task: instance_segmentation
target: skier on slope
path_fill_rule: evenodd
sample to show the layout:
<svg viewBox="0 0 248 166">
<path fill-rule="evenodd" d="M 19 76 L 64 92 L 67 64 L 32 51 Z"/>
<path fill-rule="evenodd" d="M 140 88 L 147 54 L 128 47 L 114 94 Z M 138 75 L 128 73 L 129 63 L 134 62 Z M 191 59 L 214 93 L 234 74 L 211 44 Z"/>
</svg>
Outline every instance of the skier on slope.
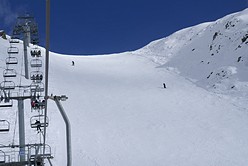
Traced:
<svg viewBox="0 0 248 166">
<path fill-rule="evenodd" d="M 167 88 L 165 83 L 163 83 L 163 87 L 166 89 Z"/>
</svg>

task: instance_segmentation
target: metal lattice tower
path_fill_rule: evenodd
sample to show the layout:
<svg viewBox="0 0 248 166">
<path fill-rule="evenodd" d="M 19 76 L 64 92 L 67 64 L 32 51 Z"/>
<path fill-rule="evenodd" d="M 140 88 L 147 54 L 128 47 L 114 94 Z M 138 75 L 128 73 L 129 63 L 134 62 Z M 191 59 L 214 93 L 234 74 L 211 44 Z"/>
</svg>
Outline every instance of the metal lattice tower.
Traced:
<svg viewBox="0 0 248 166">
<path fill-rule="evenodd" d="M 35 45 L 39 43 L 38 32 L 38 27 L 36 22 L 35 21 L 34 17 L 30 16 L 27 12 L 25 15 L 21 16 L 18 17 L 17 20 L 16 24 L 13 30 L 13 38 L 23 39 L 24 55 L 25 73 L 25 78 L 28 79 L 29 79 L 28 66 L 28 59 L 27 46 L 28 48 L 30 43 L 35 44 Z"/>
</svg>

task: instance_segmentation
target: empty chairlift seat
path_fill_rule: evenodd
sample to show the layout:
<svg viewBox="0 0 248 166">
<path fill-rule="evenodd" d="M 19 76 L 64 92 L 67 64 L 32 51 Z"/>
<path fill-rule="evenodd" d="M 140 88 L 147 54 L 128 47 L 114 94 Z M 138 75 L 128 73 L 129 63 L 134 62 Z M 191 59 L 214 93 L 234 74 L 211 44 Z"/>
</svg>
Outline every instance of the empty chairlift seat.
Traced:
<svg viewBox="0 0 248 166">
<path fill-rule="evenodd" d="M 41 57 L 41 49 L 37 48 L 32 48 L 30 52 L 31 56 L 34 57 Z"/>
<path fill-rule="evenodd" d="M 44 92 L 44 84 L 40 82 L 33 82 L 30 86 L 30 88 L 31 92 Z"/>
<path fill-rule="evenodd" d="M 18 59 L 15 57 L 9 57 L 7 58 L 6 59 L 6 63 L 7 65 L 12 64 L 17 64 L 18 63 Z"/>
<path fill-rule="evenodd" d="M 1 91 L 0 102 L 0 107 L 12 107 L 13 105 L 13 100 L 9 98 L 10 96 L 10 91 L 7 91 L 7 92 L 4 90 Z"/>
<path fill-rule="evenodd" d="M 19 38 L 20 34 L 12 34 L 11 39 L 15 40 L 19 40 L 20 38 L 20 36 Z"/>
<path fill-rule="evenodd" d="M 4 81 L 0 83 L 0 88 L 4 90 L 11 90 L 15 89 L 15 83 L 12 81 Z"/>
<path fill-rule="evenodd" d="M 42 60 L 38 59 L 32 59 L 30 62 L 31 67 L 42 67 Z"/>
<path fill-rule="evenodd" d="M 42 128 L 46 126 L 47 127 L 48 127 L 49 121 L 48 117 L 46 117 L 46 124 L 45 121 L 45 116 L 43 115 L 35 115 L 37 116 L 32 116 L 30 119 L 31 128 L 35 128 L 42 127 Z"/>
<path fill-rule="evenodd" d="M 16 37 L 11 37 L 11 40 L 10 38 L 9 43 L 14 44 L 15 43 L 19 43 L 19 39 Z"/>
<path fill-rule="evenodd" d="M 9 47 L 7 50 L 8 54 L 18 54 L 19 53 L 19 49 L 16 47 Z"/>
<path fill-rule="evenodd" d="M 4 152 L 5 151 L 0 150 L 0 164 L 2 164 L 6 162 L 6 156 Z"/>
<path fill-rule="evenodd" d="M 13 100 L 9 100 L 11 99 L 1 97 L 0 106 L 1 107 L 12 107 L 13 105 Z"/>
<path fill-rule="evenodd" d="M 42 144 L 43 145 L 36 144 L 38 145 L 31 146 L 30 149 L 29 153 L 30 155 L 30 160 L 31 162 L 35 160 L 35 158 L 36 160 L 38 156 L 44 159 L 45 158 L 52 158 L 51 152 L 51 148 L 50 146 L 46 144 L 44 148 L 44 145 Z"/>
<path fill-rule="evenodd" d="M 37 82 L 41 82 L 43 79 L 43 73 L 39 71 L 32 71 L 30 74 L 30 79 Z"/>
<path fill-rule="evenodd" d="M 8 132 L 10 129 L 10 123 L 6 120 L 0 120 L 0 132 Z"/>
<path fill-rule="evenodd" d="M 5 69 L 3 72 L 3 77 L 16 77 L 16 71 L 13 69 Z"/>
</svg>

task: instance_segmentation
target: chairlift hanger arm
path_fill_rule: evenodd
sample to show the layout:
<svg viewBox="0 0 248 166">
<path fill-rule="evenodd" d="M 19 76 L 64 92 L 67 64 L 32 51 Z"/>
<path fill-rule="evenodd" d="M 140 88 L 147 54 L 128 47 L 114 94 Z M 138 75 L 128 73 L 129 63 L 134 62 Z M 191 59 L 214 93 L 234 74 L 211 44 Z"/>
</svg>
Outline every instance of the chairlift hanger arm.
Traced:
<svg viewBox="0 0 248 166">
<path fill-rule="evenodd" d="M 71 166 L 72 164 L 72 159 L 71 142 L 71 127 L 68 116 L 67 116 L 63 107 L 64 106 L 62 106 L 60 101 L 64 101 L 69 98 L 68 97 L 64 95 L 58 96 L 54 96 L 50 95 L 52 96 L 47 96 L 47 100 L 48 99 L 54 100 L 64 120 L 66 125 L 66 135 L 67 151 L 67 166 Z"/>
</svg>

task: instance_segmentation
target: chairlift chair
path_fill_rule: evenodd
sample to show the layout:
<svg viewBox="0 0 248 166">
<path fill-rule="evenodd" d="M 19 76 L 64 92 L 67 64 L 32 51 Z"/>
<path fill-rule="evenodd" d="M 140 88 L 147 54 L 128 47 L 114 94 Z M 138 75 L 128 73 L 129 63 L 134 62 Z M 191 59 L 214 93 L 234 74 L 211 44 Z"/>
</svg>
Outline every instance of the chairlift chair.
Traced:
<svg viewBox="0 0 248 166">
<path fill-rule="evenodd" d="M 33 48 L 33 50 L 32 48 L 30 52 L 32 57 L 41 57 L 41 49 L 37 48 Z"/>
<path fill-rule="evenodd" d="M 13 44 L 18 43 L 19 43 L 19 39 L 16 37 L 11 37 L 11 40 L 10 38 L 9 43 Z"/>
<path fill-rule="evenodd" d="M 30 62 L 31 67 L 42 67 L 42 60 L 38 59 L 32 59 Z"/>
<path fill-rule="evenodd" d="M 0 150 L 0 164 L 2 164 L 6 162 L 6 156 L 4 151 Z"/>
<path fill-rule="evenodd" d="M 43 79 L 43 73 L 39 71 L 32 71 L 30 74 L 30 79 L 37 82 L 41 82 Z"/>
<path fill-rule="evenodd" d="M 15 89 L 15 83 L 12 81 L 2 81 L 0 84 L 1 89 L 6 90 L 11 90 Z"/>
<path fill-rule="evenodd" d="M 41 82 L 33 82 L 30 86 L 31 93 L 32 92 L 44 92 L 44 84 Z"/>
<path fill-rule="evenodd" d="M 5 98 L 0 102 L 0 107 L 12 107 L 13 105 L 13 100 L 12 100 Z"/>
<path fill-rule="evenodd" d="M 31 108 L 35 110 L 40 110 L 45 108 L 45 100 L 43 99 L 44 100 L 35 99 L 31 99 Z"/>
<path fill-rule="evenodd" d="M 10 39 L 20 40 L 19 39 L 21 38 L 17 35 L 12 35 Z"/>
<path fill-rule="evenodd" d="M 16 71 L 13 69 L 5 69 L 3 72 L 3 77 L 16 77 Z"/>
<path fill-rule="evenodd" d="M 16 47 L 12 47 L 12 46 L 7 49 L 8 54 L 18 54 L 19 53 L 19 49 Z"/>
<path fill-rule="evenodd" d="M 42 126 L 42 128 L 46 126 L 47 128 L 49 124 L 49 120 L 47 116 L 46 119 L 46 124 L 45 121 L 45 116 L 43 115 L 35 115 L 37 116 L 33 116 L 30 118 L 30 122 L 31 128 L 37 128 L 39 124 L 41 128 Z M 37 123 L 38 120 L 39 123 Z"/>
<path fill-rule="evenodd" d="M 12 81 L 3 81 L 0 83 L 0 87 L 5 90 L 11 90 L 15 89 L 15 83 Z"/>
<path fill-rule="evenodd" d="M 45 158 L 52 158 L 51 149 L 52 148 L 48 145 L 46 143 L 44 147 L 43 143 L 42 145 L 31 146 L 30 149 L 29 153 L 30 155 L 30 161 L 35 161 L 33 160 L 37 159 L 38 156 L 44 159 Z"/>
<path fill-rule="evenodd" d="M 6 120 L 0 120 L 0 132 L 8 132 L 10 129 L 10 123 Z"/>
<path fill-rule="evenodd" d="M 14 44 L 19 43 L 19 40 L 15 39 L 10 39 L 9 42 L 10 44 Z"/>
<path fill-rule="evenodd" d="M 6 59 L 6 63 L 7 65 L 12 64 L 17 64 L 18 63 L 18 59 L 15 57 L 9 57 L 7 58 Z"/>
</svg>

